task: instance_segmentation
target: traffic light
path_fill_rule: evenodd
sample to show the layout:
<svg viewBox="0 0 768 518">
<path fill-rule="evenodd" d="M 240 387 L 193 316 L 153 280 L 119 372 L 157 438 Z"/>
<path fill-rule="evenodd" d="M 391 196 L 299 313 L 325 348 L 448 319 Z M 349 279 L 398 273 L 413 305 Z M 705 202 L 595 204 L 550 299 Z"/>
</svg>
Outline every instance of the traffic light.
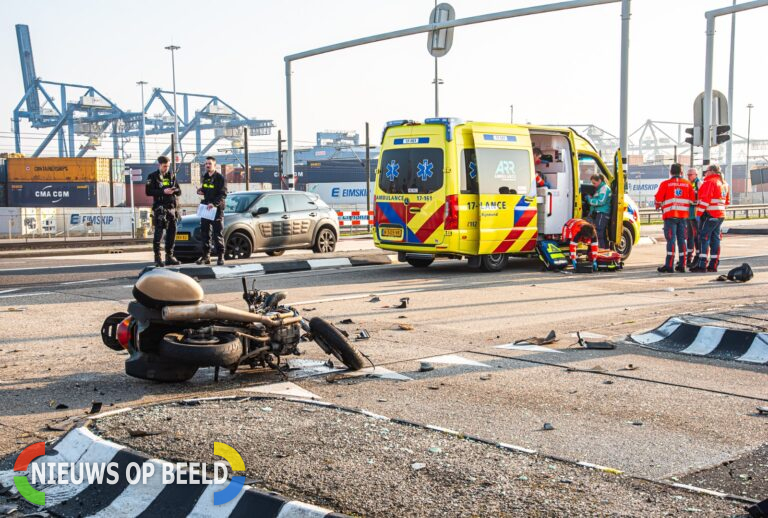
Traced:
<svg viewBox="0 0 768 518">
<path fill-rule="evenodd" d="M 715 127 L 715 133 L 713 136 L 712 146 L 716 146 L 731 139 L 730 132 L 730 125 L 719 125 Z"/>
<path fill-rule="evenodd" d="M 699 125 L 695 127 L 687 128 L 686 127 L 685 132 L 691 136 L 686 138 L 684 141 L 693 146 L 702 146 L 702 129 Z"/>
</svg>

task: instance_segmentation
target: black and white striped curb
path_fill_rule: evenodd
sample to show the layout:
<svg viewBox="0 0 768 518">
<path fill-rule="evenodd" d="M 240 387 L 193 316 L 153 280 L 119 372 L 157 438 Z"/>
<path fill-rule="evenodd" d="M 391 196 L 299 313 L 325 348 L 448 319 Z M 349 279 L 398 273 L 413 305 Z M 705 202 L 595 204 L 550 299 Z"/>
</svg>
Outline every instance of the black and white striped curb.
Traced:
<svg viewBox="0 0 768 518">
<path fill-rule="evenodd" d="M 717 326 L 707 326 L 689 322 L 674 316 L 657 328 L 647 332 L 630 335 L 631 340 L 642 346 L 661 351 L 679 353 L 704 357 L 768 365 L 768 333 L 764 333 L 733 329 Z"/>
<path fill-rule="evenodd" d="M 98 437 L 85 427 L 78 427 L 65 434 L 45 455 L 34 460 L 31 464 L 65 463 L 84 464 L 79 468 L 73 467 L 72 474 L 88 465 L 100 463 L 116 463 L 118 473 L 124 474 L 128 465 L 150 463 L 155 465 L 154 473 L 145 483 L 130 485 L 123 474 L 115 484 L 88 484 L 84 477 L 81 483 L 33 485 L 34 489 L 45 492 L 45 505 L 39 508 L 56 516 L 69 517 L 160 516 L 165 518 L 186 517 L 194 518 L 223 517 L 308 518 L 341 517 L 345 516 L 310 504 L 287 499 L 279 495 L 256 490 L 247 485 L 235 498 L 224 504 L 214 505 L 213 493 L 223 490 L 228 484 L 163 484 L 162 479 L 162 466 L 166 461 L 148 458 L 119 444 Z M 24 476 L 29 472 L 0 471 L 0 485 L 14 495 L 19 494 L 14 485 L 14 476 Z"/>
<path fill-rule="evenodd" d="M 320 259 L 280 261 L 274 262 L 213 266 L 191 266 L 165 267 L 165 269 L 178 272 L 199 279 L 222 279 L 246 277 L 268 274 L 286 273 L 316 270 L 323 270 L 362 266 L 371 266 L 388 265 L 396 262 L 396 256 L 386 255 L 373 255 L 369 257 L 347 257 Z M 154 265 L 142 269 L 139 277 L 145 273 L 154 269 Z"/>
</svg>

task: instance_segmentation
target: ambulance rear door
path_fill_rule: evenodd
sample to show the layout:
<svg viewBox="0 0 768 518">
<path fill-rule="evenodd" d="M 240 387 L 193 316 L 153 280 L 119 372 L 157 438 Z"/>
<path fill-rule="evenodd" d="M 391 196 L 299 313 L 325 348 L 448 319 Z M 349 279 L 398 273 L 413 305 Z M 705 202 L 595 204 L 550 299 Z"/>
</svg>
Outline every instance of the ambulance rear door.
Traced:
<svg viewBox="0 0 768 518">
<path fill-rule="evenodd" d="M 478 255 L 526 253 L 534 251 L 537 238 L 537 205 L 531 141 L 527 129 L 508 125 L 473 125 L 473 132 L 478 172 L 478 199 L 480 239 L 478 250 Z"/>
<path fill-rule="evenodd" d="M 623 228 L 624 214 L 627 209 L 627 204 L 624 198 L 625 190 L 625 175 L 622 161 L 621 152 L 619 149 L 614 156 L 614 177 L 611 183 L 612 197 L 611 217 L 609 229 L 609 237 L 614 244 L 614 248 L 621 243 Z"/>
</svg>

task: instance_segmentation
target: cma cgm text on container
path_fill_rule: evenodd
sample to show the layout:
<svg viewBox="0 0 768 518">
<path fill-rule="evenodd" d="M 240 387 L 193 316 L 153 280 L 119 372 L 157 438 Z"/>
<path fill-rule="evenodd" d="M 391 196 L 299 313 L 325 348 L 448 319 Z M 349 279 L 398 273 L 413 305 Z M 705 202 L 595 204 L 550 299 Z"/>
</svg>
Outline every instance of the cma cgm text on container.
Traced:
<svg viewBox="0 0 768 518">
<path fill-rule="evenodd" d="M 8 206 L 13 207 L 108 207 L 110 203 L 110 183 L 100 183 L 36 182 L 23 183 L 9 182 L 8 187 Z"/>
</svg>

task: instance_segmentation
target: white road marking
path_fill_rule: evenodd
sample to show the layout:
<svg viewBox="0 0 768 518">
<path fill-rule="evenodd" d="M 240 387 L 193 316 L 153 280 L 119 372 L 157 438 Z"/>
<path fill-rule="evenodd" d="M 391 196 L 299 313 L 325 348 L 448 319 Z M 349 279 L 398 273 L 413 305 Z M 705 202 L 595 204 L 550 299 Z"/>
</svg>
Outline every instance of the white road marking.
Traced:
<svg viewBox="0 0 768 518">
<path fill-rule="evenodd" d="M 307 260 L 307 262 L 313 270 L 318 269 L 348 267 L 352 266 L 349 258 L 331 258 L 329 259 L 313 259 Z"/>
<path fill-rule="evenodd" d="M 518 344 L 510 343 L 508 344 L 494 346 L 494 348 L 508 350 L 530 351 L 535 352 L 562 353 L 562 351 L 541 346 L 532 344 Z"/>
<path fill-rule="evenodd" d="M 289 501 L 282 506 L 276 518 L 322 518 L 329 514 L 329 510 L 314 505 L 296 501 Z M 218 507 L 214 510 L 218 511 Z"/>
<path fill-rule="evenodd" d="M 10 289 L 0 290 L 0 294 L 13 292 L 18 291 L 22 288 L 13 288 L 15 289 Z"/>
<path fill-rule="evenodd" d="M 254 386 L 242 389 L 243 391 L 250 392 L 260 393 L 281 395 L 305 398 L 310 399 L 321 399 L 319 396 L 291 382 L 281 382 L 263 385 Z"/>
<path fill-rule="evenodd" d="M 420 361 L 426 361 L 436 363 L 454 365 L 465 365 L 483 367 L 490 368 L 489 365 L 457 355 L 442 355 L 420 359 Z"/>
<path fill-rule="evenodd" d="M 264 273 L 264 269 L 263 264 L 255 263 L 253 264 L 248 264 L 229 266 L 215 266 L 211 268 L 217 279 L 237 277 L 241 277 L 247 275 L 259 275 Z"/>
<path fill-rule="evenodd" d="M 131 263 L 120 262 L 122 263 L 92 263 L 72 265 L 64 265 L 40 267 L 13 268 L 9 269 L 0 269 L 0 273 L 3 272 L 31 271 L 36 270 L 57 270 L 65 268 L 97 267 L 120 265 L 133 264 Z M 143 261 L 135 264 L 145 264 L 145 262 Z"/>
<path fill-rule="evenodd" d="M 497 446 L 502 448 L 520 452 L 528 454 L 534 454 L 538 451 L 518 446 L 500 442 L 501 443 L 497 443 Z"/>
<path fill-rule="evenodd" d="M 228 481 L 224 484 L 210 484 L 201 495 L 192 511 L 187 516 L 187 518 L 207 518 L 215 516 L 228 516 L 236 507 L 245 492 L 251 486 L 244 486 L 244 490 L 241 490 L 235 498 L 226 503 L 214 506 L 214 493 L 223 490 L 230 482 Z"/>
<path fill-rule="evenodd" d="M 60 286 L 67 285 L 82 284 L 103 281 L 108 280 L 104 278 L 99 278 L 101 279 L 93 279 L 85 280 L 71 281 L 58 283 L 57 285 L 62 285 Z"/>
<path fill-rule="evenodd" d="M 3 295 L 0 295 L 0 299 L 12 298 L 21 297 L 28 297 L 44 295 L 48 295 L 55 294 L 52 292 L 37 292 L 33 293 L 23 294 Z"/>
</svg>

